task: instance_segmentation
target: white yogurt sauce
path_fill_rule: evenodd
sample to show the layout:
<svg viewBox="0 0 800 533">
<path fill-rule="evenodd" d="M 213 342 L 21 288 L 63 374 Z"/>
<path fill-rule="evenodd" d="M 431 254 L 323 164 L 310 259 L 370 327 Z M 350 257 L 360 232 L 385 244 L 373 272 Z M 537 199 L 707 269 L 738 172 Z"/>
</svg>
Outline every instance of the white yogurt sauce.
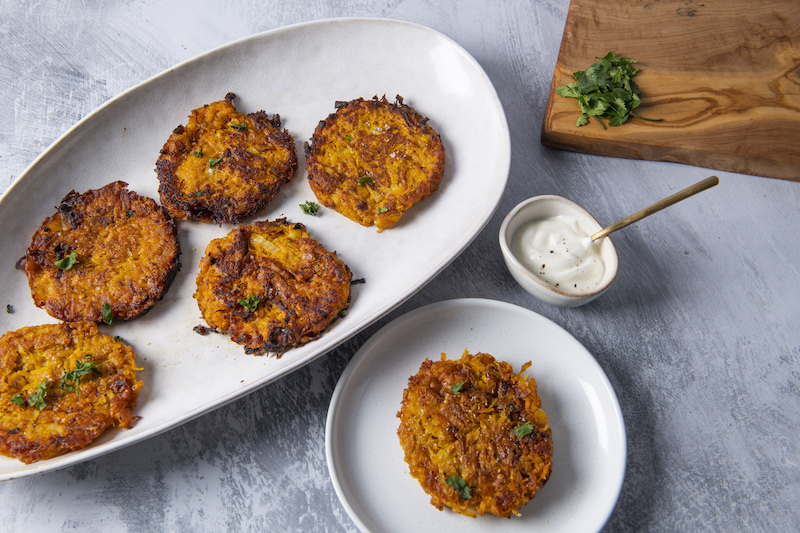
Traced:
<svg viewBox="0 0 800 533">
<path fill-rule="evenodd" d="M 585 240 L 588 236 L 580 227 L 574 218 L 559 215 L 554 217 L 533 221 L 521 227 L 512 237 L 511 250 L 524 266 L 541 280 L 565 293 L 575 295 L 589 293 L 596 288 L 602 280 L 605 269 L 597 244 L 587 245 Z"/>
</svg>

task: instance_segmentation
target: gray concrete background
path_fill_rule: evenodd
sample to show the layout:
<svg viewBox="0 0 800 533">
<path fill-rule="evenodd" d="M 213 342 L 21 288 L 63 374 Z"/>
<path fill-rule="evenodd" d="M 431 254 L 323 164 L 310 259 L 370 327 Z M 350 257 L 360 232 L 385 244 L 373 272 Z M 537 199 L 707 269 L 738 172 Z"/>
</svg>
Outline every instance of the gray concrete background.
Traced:
<svg viewBox="0 0 800 533">
<path fill-rule="evenodd" d="M 5 190 L 43 150 L 83 117 L 110 98 L 173 65 L 241 37 L 298 22 L 344 16 L 388 17 L 424 24 L 452 38 L 477 59 L 493 81 L 508 117 L 512 143 L 512 166 L 508 187 L 497 213 L 471 246 L 431 283 L 387 317 L 314 363 L 233 403 L 157 437 L 61 471 L 0 483 L 0 531 L 355 531 L 355 527 L 334 493 L 325 462 L 324 435 L 328 403 L 338 378 L 357 348 L 386 322 L 426 303 L 463 296 L 509 301 L 547 316 L 576 337 L 597 359 L 617 391 L 626 422 L 629 453 L 625 484 L 606 531 L 800 531 L 800 386 L 800 184 L 674 164 L 613 159 L 549 150 L 539 144 L 540 129 L 569 1 L 483 2 L 478 0 L 296 1 L 75 2 L 66 0 L 27 2 L 0 0 L 0 190 Z M 618 278 L 610 292 L 586 307 L 564 311 L 538 302 L 517 287 L 503 266 L 496 235 L 503 217 L 519 201 L 538 194 L 561 194 L 579 203 L 608 224 L 712 174 L 720 176 L 721 185 L 620 232 L 613 237 L 622 262 Z"/>
</svg>

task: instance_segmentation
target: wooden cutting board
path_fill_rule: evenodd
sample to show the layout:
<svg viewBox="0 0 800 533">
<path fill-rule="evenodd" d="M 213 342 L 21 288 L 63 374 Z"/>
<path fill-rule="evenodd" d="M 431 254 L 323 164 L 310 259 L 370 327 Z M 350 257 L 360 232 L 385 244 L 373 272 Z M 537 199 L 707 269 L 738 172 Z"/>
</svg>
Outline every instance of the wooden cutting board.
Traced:
<svg viewBox="0 0 800 533">
<path fill-rule="evenodd" d="M 607 156 L 674 162 L 733 172 L 800 181 L 800 0 L 571 0 L 542 128 L 542 143 L 550 147 Z M 633 78 L 641 90 L 642 103 L 636 111 L 641 116 L 664 119 L 655 123 L 633 118 L 621 126 L 604 129 L 593 120 L 581 127 L 574 125 L 580 113 L 577 100 L 556 95 L 555 87 L 575 81 L 572 72 L 583 70 L 610 51 L 639 61 L 635 66 L 642 70 Z"/>
</svg>

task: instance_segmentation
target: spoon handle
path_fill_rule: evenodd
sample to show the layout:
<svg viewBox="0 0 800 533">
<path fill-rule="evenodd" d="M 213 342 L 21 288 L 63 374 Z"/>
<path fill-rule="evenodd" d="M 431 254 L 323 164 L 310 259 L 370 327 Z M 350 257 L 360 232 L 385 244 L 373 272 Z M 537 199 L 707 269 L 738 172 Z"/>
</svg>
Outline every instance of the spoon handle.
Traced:
<svg viewBox="0 0 800 533">
<path fill-rule="evenodd" d="M 676 203 L 716 185 L 720 182 L 717 176 L 712 176 L 649 206 L 603 229 L 591 236 L 592 241 L 605 237 L 611 233 L 627 226 Z"/>
</svg>

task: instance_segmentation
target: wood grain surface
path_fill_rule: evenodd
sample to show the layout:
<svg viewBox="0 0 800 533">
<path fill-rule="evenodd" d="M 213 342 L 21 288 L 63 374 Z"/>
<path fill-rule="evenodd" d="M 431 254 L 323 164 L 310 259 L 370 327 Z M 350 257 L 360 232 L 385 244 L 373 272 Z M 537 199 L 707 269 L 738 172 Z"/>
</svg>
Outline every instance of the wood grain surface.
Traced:
<svg viewBox="0 0 800 533">
<path fill-rule="evenodd" d="M 800 180 L 800 3 L 796 0 L 773 0 L 767 3 L 750 0 L 655 0 L 612 2 L 605 0 L 571 0 L 543 124 L 542 143 L 550 147 L 601 155 L 659 161 L 679 162 L 702 167 L 782 179 Z M 573 72 L 587 69 L 596 59 L 611 51 L 638 61 L 639 72 L 634 79 L 642 91 L 642 104 L 636 111 L 643 117 L 663 119 L 656 123 L 634 118 L 621 126 L 604 130 L 594 120 L 581 127 L 574 125 L 580 112 L 576 100 L 555 95 L 555 87 L 574 81 Z"/>
</svg>

